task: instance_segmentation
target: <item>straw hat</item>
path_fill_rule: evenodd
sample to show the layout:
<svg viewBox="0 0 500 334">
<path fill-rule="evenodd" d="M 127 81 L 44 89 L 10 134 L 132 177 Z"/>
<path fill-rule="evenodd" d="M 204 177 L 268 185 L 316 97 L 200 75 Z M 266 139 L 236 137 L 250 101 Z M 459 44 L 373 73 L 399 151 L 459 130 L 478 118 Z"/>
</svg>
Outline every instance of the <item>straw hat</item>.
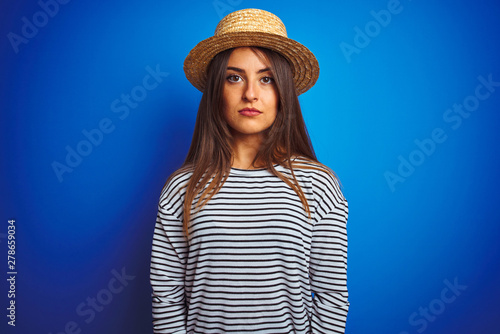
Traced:
<svg viewBox="0 0 500 334">
<path fill-rule="evenodd" d="M 267 48 L 279 53 L 287 59 L 291 67 L 296 88 L 299 95 L 311 88 L 315 83 L 319 75 L 319 66 L 317 60 L 311 51 L 300 43 L 288 38 L 284 24 L 277 16 L 267 11 L 256 9 L 243 9 L 229 14 L 222 19 L 217 26 L 213 36 L 198 43 L 190 52 L 184 62 L 184 71 L 187 78 L 198 90 L 203 91 L 206 85 L 207 69 L 210 62 L 217 54 L 227 49 L 246 46 L 254 46 Z"/>
</svg>

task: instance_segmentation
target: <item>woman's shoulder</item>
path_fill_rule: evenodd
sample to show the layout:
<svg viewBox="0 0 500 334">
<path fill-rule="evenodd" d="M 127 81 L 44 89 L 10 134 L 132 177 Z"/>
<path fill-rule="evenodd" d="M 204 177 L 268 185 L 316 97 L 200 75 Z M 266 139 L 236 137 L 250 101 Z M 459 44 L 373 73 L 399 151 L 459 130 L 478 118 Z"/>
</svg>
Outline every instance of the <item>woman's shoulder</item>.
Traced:
<svg viewBox="0 0 500 334">
<path fill-rule="evenodd" d="M 309 179 L 312 185 L 318 193 L 333 195 L 340 200 L 345 200 L 341 188 L 341 184 L 335 172 L 331 168 L 324 164 L 315 160 L 302 157 L 297 157 L 292 160 L 292 165 L 295 173 L 300 175 Z"/>
<path fill-rule="evenodd" d="M 172 173 L 169 177 L 165 183 L 161 192 L 160 199 L 160 206 L 162 206 L 168 202 L 172 202 L 172 199 L 176 197 L 183 197 L 185 193 L 187 184 L 193 172 L 191 167 L 181 167 Z"/>
<path fill-rule="evenodd" d="M 303 173 L 308 173 L 314 176 L 331 180 L 337 180 L 337 177 L 334 171 L 329 167 L 316 160 L 309 159 L 305 157 L 298 156 L 293 158 L 291 162 L 294 171 L 300 171 Z"/>
</svg>

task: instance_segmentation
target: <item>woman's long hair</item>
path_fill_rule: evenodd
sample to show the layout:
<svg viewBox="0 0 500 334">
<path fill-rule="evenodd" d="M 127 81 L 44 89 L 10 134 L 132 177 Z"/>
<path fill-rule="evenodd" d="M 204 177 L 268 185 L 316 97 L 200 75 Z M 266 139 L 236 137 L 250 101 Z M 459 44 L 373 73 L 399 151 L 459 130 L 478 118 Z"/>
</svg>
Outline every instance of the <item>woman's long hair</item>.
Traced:
<svg viewBox="0 0 500 334">
<path fill-rule="evenodd" d="M 178 172 L 187 171 L 192 171 L 192 175 L 187 184 L 183 212 L 183 219 L 185 234 L 189 237 L 189 225 L 193 201 L 198 197 L 195 208 L 201 209 L 220 189 L 229 175 L 232 161 L 232 137 L 229 127 L 224 118 L 223 109 L 223 92 L 226 79 L 226 70 L 229 58 L 233 49 L 229 49 L 216 55 L 209 65 L 206 86 L 199 107 L 191 145 L 184 163 Z M 276 52 L 263 48 L 251 47 L 252 51 L 269 63 L 277 88 L 279 99 L 277 116 L 270 128 L 266 130 L 266 136 L 252 164 L 267 169 L 286 183 L 297 193 L 309 217 L 310 209 L 306 198 L 295 176 L 293 168 L 293 158 L 298 157 L 318 163 L 303 119 L 293 79 L 291 68 L 286 59 Z M 291 172 L 291 177 L 285 175 L 274 168 L 275 163 L 288 168 Z"/>
</svg>

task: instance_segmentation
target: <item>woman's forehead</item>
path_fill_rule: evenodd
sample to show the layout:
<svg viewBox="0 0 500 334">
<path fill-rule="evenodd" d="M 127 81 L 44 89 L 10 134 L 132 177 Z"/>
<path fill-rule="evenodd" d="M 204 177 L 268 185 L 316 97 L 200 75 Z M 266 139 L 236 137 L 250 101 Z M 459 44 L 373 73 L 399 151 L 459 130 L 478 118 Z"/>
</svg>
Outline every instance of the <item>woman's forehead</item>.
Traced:
<svg viewBox="0 0 500 334">
<path fill-rule="evenodd" d="M 256 69 L 260 70 L 265 68 L 269 68 L 270 66 L 269 62 L 264 52 L 255 47 L 240 47 L 234 49 L 231 54 L 228 61 L 228 67 L 237 67 L 243 69 Z"/>
</svg>

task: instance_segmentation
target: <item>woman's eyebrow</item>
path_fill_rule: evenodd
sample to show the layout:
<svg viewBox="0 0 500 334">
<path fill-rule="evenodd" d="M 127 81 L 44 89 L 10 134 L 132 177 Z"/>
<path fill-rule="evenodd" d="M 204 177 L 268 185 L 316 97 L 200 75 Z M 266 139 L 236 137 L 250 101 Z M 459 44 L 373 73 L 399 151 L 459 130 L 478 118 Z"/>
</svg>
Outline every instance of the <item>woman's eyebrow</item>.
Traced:
<svg viewBox="0 0 500 334">
<path fill-rule="evenodd" d="M 237 67 L 229 66 L 228 65 L 227 70 L 231 70 L 235 71 L 239 73 L 245 73 L 245 70 L 242 69 Z M 257 73 L 261 73 L 266 72 L 271 70 L 269 69 L 271 68 L 267 67 L 266 68 L 258 70 Z"/>
</svg>

